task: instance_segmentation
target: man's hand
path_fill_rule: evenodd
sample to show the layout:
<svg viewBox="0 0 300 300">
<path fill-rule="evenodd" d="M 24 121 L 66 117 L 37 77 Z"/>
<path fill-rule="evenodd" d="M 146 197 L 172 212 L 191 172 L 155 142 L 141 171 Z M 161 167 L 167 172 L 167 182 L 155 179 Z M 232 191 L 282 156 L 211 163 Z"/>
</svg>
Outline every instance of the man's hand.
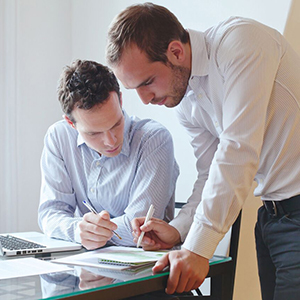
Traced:
<svg viewBox="0 0 300 300">
<path fill-rule="evenodd" d="M 99 248 L 105 245 L 109 239 L 113 236 L 112 230 L 117 230 L 117 225 L 110 221 L 110 217 L 108 211 L 103 211 L 97 215 L 93 213 L 87 213 L 83 216 L 83 220 L 79 224 L 80 231 L 81 243 L 86 249 L 90 250 Z"/>
<path fill-rule="evenodd" d="M 157 262 L 153 268 L 153 272 L 157 273 L 163 270 L 166 266 L 170 265 L 170 274 L 167 283 L 166 294 L 173 294 L 174 292 L 181 293 L 185 291 L 189 291 L 198 288 L 202 284 L 208 273 L 209 269 L 209 261 L 205 258 L 194 253 L 184 248 L 180 249 L 182 250 L 171 251 L 165 255 L 159 260 Z"/>
<path fill-rule="evenodd" d="M 180 242 L 180 236 L 179 232 L 175 228 L 164 221 L 160 219 L 154 218 L 150 218 L 152 219 L 145 224 L 144 225 L 145 217 L 139 217 L 141 218 L 136 218 L 131 222 L 133 231 L 134 242 L 138 243 L 137 242 L 138 238 L 143 230 L 145 234 L 141 244 L 144 250 L 149 250 L 169 249 Z"/>
</svg>

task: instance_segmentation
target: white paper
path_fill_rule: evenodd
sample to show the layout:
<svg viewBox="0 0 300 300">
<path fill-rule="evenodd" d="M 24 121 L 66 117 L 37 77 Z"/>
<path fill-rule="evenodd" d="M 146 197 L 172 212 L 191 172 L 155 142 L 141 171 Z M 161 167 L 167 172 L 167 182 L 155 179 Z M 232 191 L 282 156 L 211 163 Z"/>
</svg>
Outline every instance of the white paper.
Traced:
<svg viewBox="0 0 300 300">
<path fill-rule="evenodd" d="M 30 257 L 31 258 L 9 259 L 0 261 L 0 280 L 5 279 L 20 277 L 37 275 L 50 273 L 68 271 L 72 269 L 66 266 L 59 265 L 53 264 L 51 262 L 38 259 Z"/>
<path fill-rule="evenodd" d="M 112 265 L 106 265 L 102 264 L 101 267 L 98 260 L 98 256 L 97 256 L 102 249 L 98 249 L 100 250 L 96 250 L 87 252 L 80 254 L 70 256 L 57 259 L 56 259 L 51 262 L 58 263 L 69 265 L 73 265 L 86 266 L 95 267 L 99 268 L 100 267 L 108 269 L 119 270 L 123 270 L 128 268 L 128 266 Z"/>
<path fill-rule="evenodd" d="M 144 251 L 138 248 L 132 247 L 111 246 L 100 249 L 66 257 L 54 260 L 51 262 L 73 265 L 87 266 L 115 270 L 123 270 L 133 268 L 132 266 L 123 265 L 119 265 L 99 263 L 99 259 L 105 256 L 106 259 L 114 260 L 123 256 L 124 262 L 141 262 L 141 257 L 137 254 L 143 253 L 146 255 L 148 251 Z M 155 254 L 155 252 L 148 254 L 148 257 L 142 261 L 149 262 L 155 262 L 158 258 Z M 160 252 L 160 254 L 168 252 L 166 251 L 164 252 Z"/>
<path fill-rule="evenodd" d="M 112 246 L 103 249 L 102 253 L 99 253 L 98 258 L 104 261 L 115 263 L 126 264 L 141 264 L 146 263 L 155 262 L 169 251 L 145 251 L 140 248 L 124 247 L 116 246 Z"/>
</svg>

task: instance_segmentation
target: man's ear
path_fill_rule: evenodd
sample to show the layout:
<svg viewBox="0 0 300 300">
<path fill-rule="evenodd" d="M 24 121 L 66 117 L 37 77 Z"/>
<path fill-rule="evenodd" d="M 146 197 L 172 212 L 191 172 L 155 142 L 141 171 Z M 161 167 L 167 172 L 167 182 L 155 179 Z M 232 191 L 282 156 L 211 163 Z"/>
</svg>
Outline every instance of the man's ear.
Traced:
<svg viewBox="0 0 300 300">
<path fill-rule="evenodd" d="M 63 116 L 63 117 L 72 128 L 76 129 L 74 123 L 70 120 L 68 116 L 64 115 Z"/>
<path fill-rule="evenodd" d="M 167 55 L 168 59 L 172 64 L 177 65 L 182 65 L 183 63 L 186 59 L 186 54 L 187 56 L 186 50 L 184 46 L 180 41 L 175 40 L 170 42 L 167 51 Z"/>
<path fill-rule="evenodd" d="M 120 92 L 119 100 L 120 102 L 120 107 L 122 108 L 123 101 L 122 96 L 122 92 Z"/>
</svg>

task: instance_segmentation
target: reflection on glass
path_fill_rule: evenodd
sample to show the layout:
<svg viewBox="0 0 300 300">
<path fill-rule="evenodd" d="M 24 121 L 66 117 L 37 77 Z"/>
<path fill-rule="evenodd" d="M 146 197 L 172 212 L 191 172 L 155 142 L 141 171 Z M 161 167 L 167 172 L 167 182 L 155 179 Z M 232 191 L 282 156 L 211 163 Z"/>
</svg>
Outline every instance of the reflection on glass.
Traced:
<svg viewBox="0 0 300 300">
<path fill-rule="evenodd" d="M 115 280 L 116 279 L 107 277 L 97 274 L 93 271 L 97 270 L 97 268 L 89 268 L 92 270 L 86 270 L 85 268 L 81 268 L 80 267 L 81 271 L 79 276 L 80 280 L 79 286 L 80 290 L 84 290 L 88 289 L 97 288 L 97 287 L 109 285 L 115 282 Z"/>
<path fill-rule="evenodd" d="M 113 271 L 105 269 L 89 267 L 83 267 L 75 266 L 73 271 L 40 275 L 41 287 L 43 298 L 51 297 L 65 294 L 69 294 L 83 290 L 91 289 L 111 285 L 119 282 L 131 280 L 147 276 L 151 276 L 152 272 L 151 268 L 144 269 L 139 271 L 140 272 Z"/>
<path fill-rule="evenodd" d="M 61 273 L 53 273 L 40 275 L 41 285 L 41 287 L 43 298 L 51 297 L 74 292 L 79 290 L 79 277 L 72 274 L 68 272 L 65 272 Z"/>
</svg>

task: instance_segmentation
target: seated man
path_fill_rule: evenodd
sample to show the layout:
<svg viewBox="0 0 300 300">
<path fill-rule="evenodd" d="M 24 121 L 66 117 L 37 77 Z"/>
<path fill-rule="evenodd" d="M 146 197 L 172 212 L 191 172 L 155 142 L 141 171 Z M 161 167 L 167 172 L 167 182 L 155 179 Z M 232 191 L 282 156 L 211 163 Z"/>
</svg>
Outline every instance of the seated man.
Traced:
<svg viewBox="0 0 300 300">
<path fill-rule="evenodd" d="M 174 156 L 172 138 L 167 129 L 153 120 L 141 120 L 134 116 L 129 117 L 122 108 L 122 97 L 116 77 L 108 68 L 95 62 L 77 60 L 70 67 L 66 67 L 61 76 L 58 92 L 58 96 L 64 113 L 64 120 L 58 121 L 49 128 L 45 137 L 41 160 L 42 182 L 38 219 L 40 227 L 47 236 L 78 242 L 88 249 L 94 249 L 104 246 L 109 240 L 111 244 L 133 246 L 131 220 L 140 216 L 145 216 L 150 205 L 153 204 L 155 208 L 155 217 L 168 221 L 173 218 L 175 185 L 179 172 Z M 90 212 L 82 202 L 84 199 L 98 214 Z M 114 230 L 122 239 L 114 235 Z"/>
</svg>

